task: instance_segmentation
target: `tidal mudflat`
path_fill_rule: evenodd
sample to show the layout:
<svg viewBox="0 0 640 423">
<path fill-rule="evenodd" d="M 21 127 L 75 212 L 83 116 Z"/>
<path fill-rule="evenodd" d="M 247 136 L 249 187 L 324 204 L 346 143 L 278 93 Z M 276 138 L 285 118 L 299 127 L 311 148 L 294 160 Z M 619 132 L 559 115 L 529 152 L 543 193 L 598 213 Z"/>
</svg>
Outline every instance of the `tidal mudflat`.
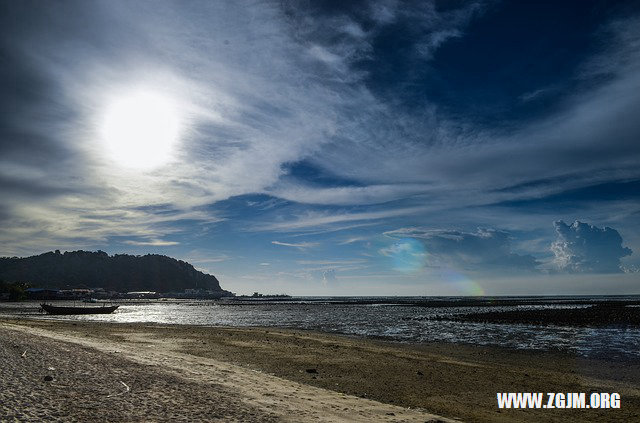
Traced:
<svg viewBox="0 0 640 423">
<path fill-rule="evenodd" d="M 291 329 L 208 327 L 175 325 L 48 321 L 25 319 L 3 319 L 2 324 L 3 385 L 2 414 L 27 419 L 45 415 L 51 420 L 84 420 L 90 415 L 99 420 L 164 420 L 176 412 L 176 418 L 220 421 L 436 421 L 448 418 L 470 421 L 634 421 L 640 413 L 640 362 L 602 360 L 551 352 L 518 351 L 505 348 L 438 343 L 407 345 L 385 341 Z M 622 408 L 603 410 L 499 410 L 496 403 L 496 392 L 619 392 Z M 49 375 L 54 379 L 47 382 L 43 378 Z"/>
</svg>

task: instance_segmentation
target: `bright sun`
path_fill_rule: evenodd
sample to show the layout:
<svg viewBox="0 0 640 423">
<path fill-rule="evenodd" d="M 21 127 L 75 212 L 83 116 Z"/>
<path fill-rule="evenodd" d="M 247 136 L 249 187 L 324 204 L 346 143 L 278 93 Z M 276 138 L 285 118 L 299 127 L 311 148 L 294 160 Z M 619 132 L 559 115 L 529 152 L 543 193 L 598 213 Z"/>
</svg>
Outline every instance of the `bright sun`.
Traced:
<svg viewBox="0 0 640 423">
<path fill-rule="evenodd" d="M 102 128 L 102 136 L 108 153 L 115 162 L 122 166 L 138 169 L 150 169 L 166 163 L 171 159 L 174 146 L 179 137 L 180 127 L 180 116 L 174 102 L 169 98 L 157 93 L 149 91 L 140 91 L 119 97 L 108 106 Z"/>
</svg>

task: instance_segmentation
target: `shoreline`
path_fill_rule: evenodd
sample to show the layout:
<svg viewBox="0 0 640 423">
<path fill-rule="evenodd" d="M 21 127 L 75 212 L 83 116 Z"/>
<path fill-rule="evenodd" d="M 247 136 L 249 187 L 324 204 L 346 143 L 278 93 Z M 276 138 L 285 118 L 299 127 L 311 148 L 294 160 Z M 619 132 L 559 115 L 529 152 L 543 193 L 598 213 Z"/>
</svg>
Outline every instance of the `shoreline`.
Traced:
<svg viewBox="0 0 640 423">
<path fill-rule="evenodd" d="M 372 421 L 424 421 L 442 416 L 469 421 L 620 421 L 637 419 L 640 414 L 640 360 L 617 362 L 582 358 L 566 353 L 520 351 L 503 348 L 457 344 L 434 344 L 407 345 L 382 340 L 330 334 L 295 329 L 210 327 L 135 323 L 104 323 L 1 318 L 0 328 L 56 339 L 60 342 L 70 342 L 138 362 L 151 362 L 156 368 L 177 359 L 191 363 L 194 368 L 225 368 L 227 374 L 262 375 L 279 387 L 283 402 L 266 414 L 286 409 L 285 405 L 316 410 L 323 407 L 338 412 L 330 406 L 337 401 L 350 401 L 346 408 L 370 413 L 377 409 L 379 414 L 367 416 Z M 613 410 L 498 410 L 495 392 L 593 392 L 620 392 L 622 408 Z M 292 389 L 289 382 L 301 389 L 317 390 L 309 398 L 317 398 L 320 392 L 326 397 L 326 405 L 321 406 L 314 399 L 299 404 L 295 396 L 284 397 Z M 226 388 L 241 391 L 243 399 L 253 396 L 237 378 Z M 333 421 L 349 421 L 350 411 L 344 409 L 342 414 Z M 400 410 L 417 414 L 400 418 Z M 187 384 L 193 382 L 192 374 L 184 379 Z M 390 406 L 393 411 L 380 412 Z M 258 401 L 258 412 L 264 410 Z M 191 371 L 182 367 L 181 372 Z"/>
<path fill-rule="evenodd" d="M 610 358 L 620 363 L 640 364 L 640 356 L 610 352 L 608 357 L 605 353 L 587 355 L 565 348 L 521 348 L 490 343 L 479 344 L 463 340 L 450 341 L 446 340 L 424 341 L 405 340 L 383 335 L 371 334 L 360 334 L 336 331 L 325 331 L 321 329 L 286 326 L 264 326 L 254 325 L 240 326 L 205 324 L 191 324 L 144 321 L 133 322 L 123 321 L 78 320 L 63 316 L 56 316 L 45 313 L 34 313 L 19 314 L 0 313 L 0 322 L 18 322 L 27 321 L 76 326 L 76 324 L 89 325 L 105 325 L 141 327 L 172 327 L 181 328 L 223 330 L 249 330 L 273 332 L 279 331 L 284 332 L 313 334 L 320 336 L 343 338 L 358 341 L 375 343 L 400 348 L 418 349 L 428 346 L 433 347 L 438 346 L 445 350 L 452 348 L 462 348 L 483 349 L 511 354 L 540 355 L 553 355 L 562 359 L 571 360 L 576 359 L 608 362 Z M 471 313 L 466 315 L 442 318 L 438 317 L 431 319 L 435 321 L 501 324 L 525 324 L 543 327 L 555 325 L 550 323 L 532 322 L 524 319 L 510 317 L 498 320 L 491 320 L 484 317 L 495 313 Z M 594 328 L 635 329 L 633 326 L 591 326 Z M 568 327 L 582 329 L 589 326 L 576 325 Z M 518 311 L 517 314 L 528 315 L 528 311 Z M 498 314 L 509 314 L 509 312 L 501 312 Z"/>
<path fill-rule="evenodd" d="M 144 322 L 204 326 L 225 326 L 286 328 L 316 331 L 333 334 L 353 335 L 402 343 L 416 344 L 440 342 L 474 346 L 479 345 L 528 350 L 534 352 L 548 351 L 560 354 L 566 352 L 596 359 L 615 360 L 640 360 L 640 305 L 629 304 L 640 301 L 627 298 L 623 301 L 600 301 L 588 300 L 588 304 L 570 305 L 547 301 L 539 307 L 519 306 L 504 307 L 501 303 L 474 308 L 460 307 L 439 312 L 441 306 L 424 308 L 419 305 L 397 308 L 380 307 L 358 304 L 354 307 L 321 302 L 289 305 L 276 302 L 235 303 L 176 300 L 172 301 L 114 302 L 122 307 L 115 314 L 93 317 L 89 316 L 86 320 L 124 323 Z M 46 316 L 38 312 L 40 305 L 37 301 L 17 303 L 0 303 L 0 318 L 56 319 L 85 320 L 72 316 Z M 156 308 L 170 304 L 168 312 Z M 209 313 L 211 305 L 216 309 L 215 313 Z M 59 302 L 70 306 L 71 302 Z"/>
</svg>

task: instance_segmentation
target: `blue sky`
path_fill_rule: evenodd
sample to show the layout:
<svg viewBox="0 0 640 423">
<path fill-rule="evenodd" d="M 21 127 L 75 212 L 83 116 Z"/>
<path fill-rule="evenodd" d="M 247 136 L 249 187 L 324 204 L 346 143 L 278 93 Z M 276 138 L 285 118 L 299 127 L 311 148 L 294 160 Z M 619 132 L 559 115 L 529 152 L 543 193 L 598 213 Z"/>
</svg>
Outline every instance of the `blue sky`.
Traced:
<svg viewBox="0 0 640 423">
<path fill-rule="evenodd" d="M 67 1 L 53 3 L 2 1 L 0 5 L 0 108 L 0 255 L 24 256 L 52 250 L 99 249 L 112 253 L 159 253 L 189 261 L 199 269 L 216 275 L 225 289 L 240 293 L 263 292 L 308 295 L 409 295 L 624 294 L 640 292 L 640 8 L 636 2 L 448 2 L 355 1 L 351 2 Z"/>
</svg>

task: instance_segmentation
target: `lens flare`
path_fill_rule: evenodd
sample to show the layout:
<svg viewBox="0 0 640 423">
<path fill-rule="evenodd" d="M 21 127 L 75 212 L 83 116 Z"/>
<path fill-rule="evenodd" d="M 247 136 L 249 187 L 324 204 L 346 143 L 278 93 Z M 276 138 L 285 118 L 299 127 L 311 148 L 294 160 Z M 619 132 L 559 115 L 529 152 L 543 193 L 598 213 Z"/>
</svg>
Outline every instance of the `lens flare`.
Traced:
<svg viewBox="0 0 640 423">
<path fill-rule="evenodd" d="M 485 296 L 486 294 L 484 288 L 477 282 L 463 274 L 451 269 L 442 270 L 441 276 L 445 282 L 461 295 L 466 296 Z"/>
<path fill-rule="evenodd" d="M 418 240 L 410 238 L 405 238 L 400 240 L 390 247 L 389 252 L 394 264 L 394 269 L 406 273 L 416 273 L 423 269 L 426 263 L 427 254 L 423 244 Z"/>
</svg>

